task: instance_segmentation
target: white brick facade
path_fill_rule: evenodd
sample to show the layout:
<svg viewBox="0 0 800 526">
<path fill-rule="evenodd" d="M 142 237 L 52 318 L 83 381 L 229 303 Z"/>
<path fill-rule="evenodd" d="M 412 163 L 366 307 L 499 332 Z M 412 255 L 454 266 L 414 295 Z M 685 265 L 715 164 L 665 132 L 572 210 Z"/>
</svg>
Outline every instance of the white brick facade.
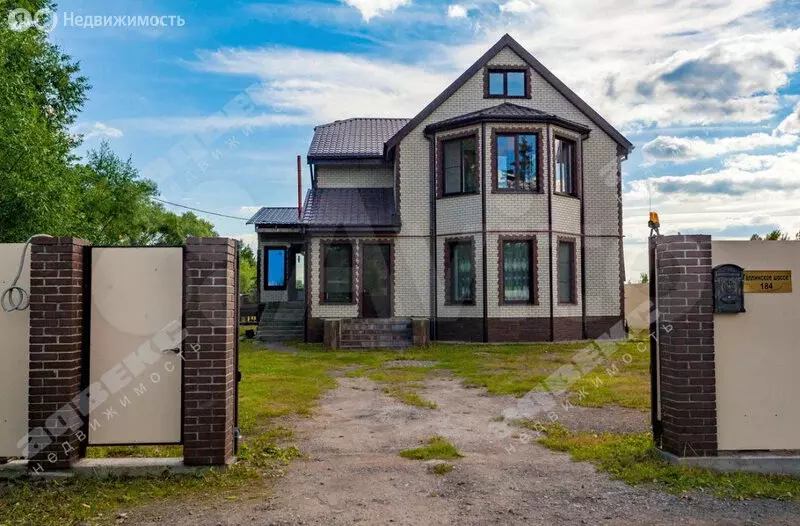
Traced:
<svg viewBox="0 0 800 526">
<path fill-rule="evenodd" d="M 360 166 L 356 165 L 342 166 L 319 165 L 314 169 L 317 180 L 317 186 L 321 188 L 391 188 L 394 184 L 393 166 L 389 165 L 372 165 Z"/>
</svg>

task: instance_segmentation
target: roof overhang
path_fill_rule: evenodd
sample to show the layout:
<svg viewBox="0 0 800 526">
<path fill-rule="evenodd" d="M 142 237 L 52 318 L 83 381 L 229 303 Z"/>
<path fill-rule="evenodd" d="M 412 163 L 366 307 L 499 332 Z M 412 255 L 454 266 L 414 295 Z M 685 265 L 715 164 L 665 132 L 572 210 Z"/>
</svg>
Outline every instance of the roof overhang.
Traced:
<svg viewBox="0 0 800 526">
<path fill-rule="evenodd" d="M 400 232 L 401 228 L 401 224 L 378 226 L 370 225 L 310 225 L 305 229 L 311 234 L 320 233 L 340 235 L 357 234 L 395 234 Z"/>
<path fill-rule="evenodd" d="M 555 124 L 562 128 L 570 130 L 580 134 L 586 139 L 589 135 L 592 128 L 555 116 L 538 116 L 534 117 L 528 116 L 511 116 L 501 117 L 488 115 L 484 116 L 482 115 L 459 120 L 451 119 L 428 125 L 424 130 L 425 134 L 428 135 L 439 131 L 455 129 L 479 123 L 487 122 L 496 123 L 540 123 Z"/>
<path fill-rule="evenodd" d="M 370 166 L 387 164 L 385 158 L 381 156 L 377 157 L 373 156 L 362 156 L 334 157 L 307 156 L 307 160 L 308 164 L 321 165 L 360 166 Z"/>
</svg>

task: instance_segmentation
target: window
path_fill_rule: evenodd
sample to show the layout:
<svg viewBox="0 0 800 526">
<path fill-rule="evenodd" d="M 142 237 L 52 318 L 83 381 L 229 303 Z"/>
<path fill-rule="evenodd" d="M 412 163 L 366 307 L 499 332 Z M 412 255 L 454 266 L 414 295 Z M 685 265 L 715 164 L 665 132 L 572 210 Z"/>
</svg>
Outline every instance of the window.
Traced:
<svg viewBox="0 0 800 526">
<path fill-rule="evenodd" d="M 352 278 L 352 244 L 332 244 L 324 245 L 324 259 L 323 302 L 328 303 L 353 303 Z"/>
<path fill-rule="evenodd" d="M 448 243 L 448 264 L 449 275 L 446 279 L 449 286 L 448 299 L 450 304 L 474 304 L 474 268 L 472 254 L 472 241 L 459 241 Z"/>
<path fill-rule="evenodd" d="M 502 302 L 507 304 L 520 303 L 534 303 L 533 284 L 533 273 L 534 255 L 533 242 L 529 240 L 502 241 L 502 260 L 501 264 Z"/>
<path fill-rule="evenodd" d="M 573 304 L 576 303 L 575 292 L 575 242 L 559 241 L 558 246 L 558 299 L 559 303 Z"/>
<path fill-rule="evenodd" d="M 265 248 L 265 289 L 284 289 L 286 286 L 286 248 Z"/>
<path fill-rule="evenodd" d="M 451 195 L 465 193 L 474 193 L 477 189 L 477 170 L 476 139 L 472 137 L 452 140 L 443 142 L 443 171 L 444 175 L 443 190 L 443 195 Z"/>
<path fill-rule="evenodd" d="M 577 195 L 577 191 L 575 179 L 576 170 L 575 153 L 575 143 L 572 141 L 556 138 L 555 147 L 556 145 L 556 157 L 555 192 L 572 195 Z"/>
<path fill-rule="evenodd" d="M 502 189 L 534 191 L 538 191 L 538 134 L 516 134 L 512 135 L 496 135 L 496 164 L 497 188 Z"/>
<path fill-rule="evenodd" d="M 486 97 L 525 97 L 527 93 L 526 84 L 526 72 L 523 70 L 497 70 L 493 71 L 491 69 L 488 73 L 487 90 Z"/>
</svg>

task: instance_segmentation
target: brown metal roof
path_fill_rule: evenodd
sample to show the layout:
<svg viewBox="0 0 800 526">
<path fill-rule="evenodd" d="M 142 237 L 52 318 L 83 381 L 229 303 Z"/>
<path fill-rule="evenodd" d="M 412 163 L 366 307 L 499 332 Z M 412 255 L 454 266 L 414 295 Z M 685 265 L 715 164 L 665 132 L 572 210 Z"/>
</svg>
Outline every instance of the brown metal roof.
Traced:
<svg viewBox="0 0 800 526">
<path fill-rule="evenodd" d="M 383 157 L 385 142 L 393 136 L 407 123 L 410 119 L 386 118 L 351 118 L 315 127 L 315 133 L 308 152 L 308 161 L 327 159 L 349 159 L 356 158 L 363 159 Z"/>
<path fill-rule="evenodd" d="M 565 128 L 585 134 L 589 133 L 591 129 L 581 124 L 561 118 L 556 115 L 511 103 L 506 102 L 501 104 L 430 124 L 425 128 L 425 132 L 452 128 L 485 121 L 500 122 L 544 122 L 557 124 Z"/>
<path fill-rule="evenodd" d="M 303 224 L 312 229 L 346 230 L 351 229 L 394 229 L 399 228 L 399 222 L 395 210 L 393 188 L 317 188 L 311 190 L 306 201 L 303 217 Z"/>
</svg>

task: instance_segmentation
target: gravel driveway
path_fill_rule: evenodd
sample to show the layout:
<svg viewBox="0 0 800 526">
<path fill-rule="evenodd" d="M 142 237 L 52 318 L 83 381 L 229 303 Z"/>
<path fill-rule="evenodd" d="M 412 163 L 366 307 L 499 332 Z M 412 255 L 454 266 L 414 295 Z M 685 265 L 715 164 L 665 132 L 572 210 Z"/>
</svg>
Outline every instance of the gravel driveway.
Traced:
<svg viewBox="0 0 800 526">
<path fill-rule="evenodd" d="M 518 401 L 511 397 L 486 396 L 483 390 L 465 388 L 458 380 L 443 378 L 428 380 L 421 396 L 438 404 L 439 409 L 433 410 L 404 405 L 382 394 L 381 388 L 368 379 L 340 377 L 338 387 L 323 398 L 314 418 L 293 421 L 306 459 L 294 461 L 285 477 L 278 482 L 273 496 L 262 502 L 226 502 L 205 508 L 179 503 L 131 513 L 126 524 L 217 525 L 258 524 L 290 525 L 301 524 L 397 524 L 420 525 L 447 524 L 670 524 L 800 524 L 800 505 L 774 501 L 729 501 L 698 494 L 680 498 L 657 491 L 631 487 L 596 471 L 591 464 L 572 462 L 567 455 L 550 451 L 533 443 L 517 429 L 495 419 Z M 428 474 L 426 463 L 400 458 L 397 452 L 413 447 L 434 434 L 446 436 L 466 457 L 452 462 L 456 469 L 443 476 Z M 648 415 L 628 409 L 578 409 L 569 416 L 568 427 L 619 429 L 613 422 L 623 420 L 622 430 L 646 429 Z"/>
</svg>

